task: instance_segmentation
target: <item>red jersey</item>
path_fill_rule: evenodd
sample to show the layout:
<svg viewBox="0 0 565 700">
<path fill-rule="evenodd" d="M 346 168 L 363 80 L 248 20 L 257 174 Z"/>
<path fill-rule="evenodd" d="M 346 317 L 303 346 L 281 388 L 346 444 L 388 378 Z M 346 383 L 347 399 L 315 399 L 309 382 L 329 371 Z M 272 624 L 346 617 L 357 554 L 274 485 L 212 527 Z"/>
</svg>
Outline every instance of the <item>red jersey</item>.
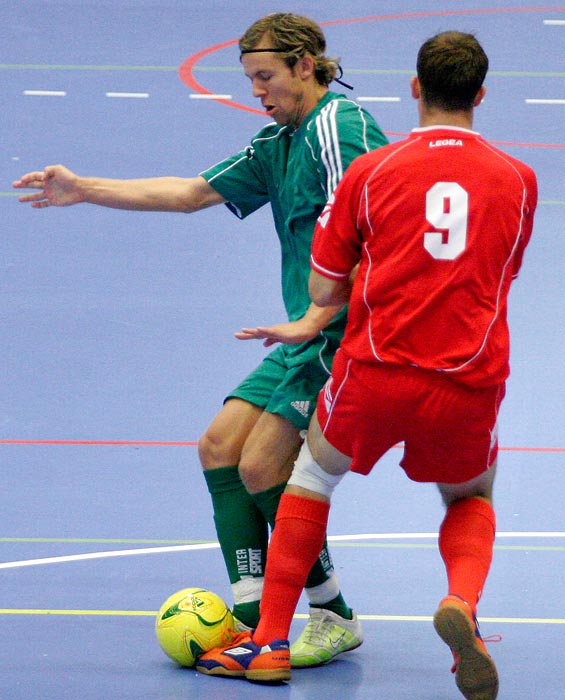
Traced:
<svg viewBox="0 0 565 700">
<path fill-rule="evenodd" d="M 415 129 L 408 138 L 359 157 L 350 166 L 331 201 L 318 220 L 312 247 L 312 269 L 328 278 L 346 279 L 356 263 L 361 263 L 351 294 L 347 328 L 341 347 L 347 355 L 364 362 L 383 362 L 441 371 L 470 386 L 481 387 L 502 383 L 509 374 L 509 337 L 507 323 L 507 296 L 512 278 L 517 275 L 531 233 L 537 198 L 537 181 L 531 168 L 490 145 L 478 133 L 454 127 L 428 127 Z"/>
</svg>

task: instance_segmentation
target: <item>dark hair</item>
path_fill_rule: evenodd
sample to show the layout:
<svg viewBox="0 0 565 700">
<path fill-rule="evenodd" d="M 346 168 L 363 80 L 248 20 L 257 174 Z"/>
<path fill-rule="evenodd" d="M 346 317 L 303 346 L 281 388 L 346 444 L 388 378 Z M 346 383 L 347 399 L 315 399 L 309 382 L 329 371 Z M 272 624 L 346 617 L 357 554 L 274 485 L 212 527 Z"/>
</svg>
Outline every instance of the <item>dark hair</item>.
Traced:
<svg viewBox="0 0 565 700">
<path fill-rule="evenodd" d="M 315 64 L 315 76 L 318 83 L 327 87 L 337 74 L 339 60 L 324 56 L 326 45 L 325 37 L 320 27 L 312 19 L 291 13 L 272 13 L 258 20 L 248 28 L 239 41 L 239 48 L 242 53 L 253 50 L 268 33 L 273 48 L 278 50 L 282 58 L 291 70 L 299 60 L 307 54 L 313 57 Z"/>
<path fill-rule="evenodd" d="M 482 85 L 488 69 L 488 58 L 474 35 L 455 31 L 446 31 L 438 34 L 426 41 L 419 50 L 417 61 L 417 72 L 424 104 L 429 107 L 437 107 L 446 111 L 472 110 L 474 100 Z"/>
</svg>

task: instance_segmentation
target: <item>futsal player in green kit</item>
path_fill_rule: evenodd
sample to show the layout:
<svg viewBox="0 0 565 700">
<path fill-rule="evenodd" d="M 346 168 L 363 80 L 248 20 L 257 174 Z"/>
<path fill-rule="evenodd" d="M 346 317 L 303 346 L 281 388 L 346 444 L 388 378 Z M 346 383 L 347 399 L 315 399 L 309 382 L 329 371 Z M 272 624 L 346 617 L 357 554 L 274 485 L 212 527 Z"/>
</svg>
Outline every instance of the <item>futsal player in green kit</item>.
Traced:
<svg viewBox="0 0 565 700">
<path fill-rule="evenodd" d="M 336 60 L 325 56 L 326 42 L 320 27 L 307 18 L 288 13 L 274 13 L 255 22 L 240 39 L 241 64 L 271 123 L 262 129 L 244 150 L 192 178 L 159 178 L 124 180 L 79 177 L 62 166 L 49 166 L 42 172 L 28 173 L 13 185 L 18 188 L 36 188 L 41 191 L 19 198 L 37 208 L 86 202 L 123 209 L 191 212 L 224 202 L 241 220 L 267 203 L 271 206 L 282 255 L 282 293 L 289 322 L 278 326 L 244 329 L 235 335 L 241 339 L 265 338 L 265 346 L 273 345 L 281 328 L 295 340 L 294 344 L 278 346 L 227 398 L 223 406 L 199 442 L 199 454 L 213 505 L 216 529 L 233 592 L 236 632 L 257 626 L 264 576 L 269 528 L 274 526 L 277 507 L 313 412 L 319 390 L 327 380 L 345 325 L 345 310 L 338 306 L 322 308 L 311 303 L 308 293 L 311 244 L 314 226 L 349 164 L 360 155 L 388 143 L 372 117 L 354 102 L 328 89 L 340 69 Z M 310 617 L 305 629 L 290 649 L 292 666 L 316 666 L 360 645 L 363 638 L 359 622 L 342 595 L 325 545 L 305 585 L 310 604 Z"/>
</svg>

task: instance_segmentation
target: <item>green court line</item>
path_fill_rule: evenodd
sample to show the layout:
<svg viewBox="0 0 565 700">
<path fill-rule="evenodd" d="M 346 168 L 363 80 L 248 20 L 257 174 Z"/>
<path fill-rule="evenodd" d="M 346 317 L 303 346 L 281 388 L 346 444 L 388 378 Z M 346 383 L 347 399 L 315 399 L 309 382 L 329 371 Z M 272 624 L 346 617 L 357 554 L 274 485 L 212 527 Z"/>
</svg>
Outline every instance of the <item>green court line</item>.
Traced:
<svg viewBox="0 0 565 700">
<path fill-rule="evenodd" d="M 99 610 L 61 609 L 0 609 L 0 615 L 42 615 L 47 616 L 51 615 L 68 616 L 96 616 L 141 617 L 154 617 L 158 611 Z M 479 622 L 505 624 L 545 624 L 558 625 L 565 624 L 565 618 L 520 618 L 498 617 L 479 617 Z M 382 615 L 358 614 L 359 620 L 374 621 L 417 622 L 430 622 L 434 619 L 430 616 L 392 615 Z M 295 619 L 308 619 L 308 614 L 294 614 Z"/>
<path fill-rule="evenodd" d="M 134 545 L 182 545 L 218 544 L 216 540 L 183 540 L 147 539 L 77 538 L 66 538 L 0 537 L 0 543 L 13 544 L 111 544 Z M 390 542 L 382 543 L 378 542 L 342 541 L 331 541 L 332 547 L 351 548 L 405 549 L 426 549 L 437 550 L 437 542 L 424 543 Z M 512 551 L 531 552 L 535 551 L 542 552 L 565 552 L 565 545 L 502 545 L 495 544 L 493 549 L 501 551 L 507 550 Z"/>
<path fill-rule="evenodd" d="M 565 77 L 565 73 L 561 72 L 550 72 L 543 71 L 539 72 L 529 71 L 499 71 L 489 70 L 488 77 L 494 76 L 511 77 L 520 77 L 561 78 Z M 345 73 L 360 74 L 393 75 L 415 75 L 415 69 L 381 69 L 359 68 L 347 68 L 343 69 Z"/>
<path fill-rule="evenodd" d="M 153 66 L 131 65 L 77 65 L 47 64 L 0 64 L 0 70 L 40 70 L 105 71 L 148 71 L 167 72 L 178 71 L 180 66 Z M 565 72 L 541 71 L 498 71 L 490 70 L 488 76 L 521 77 L 560 78 L 565 77 Z M 353 68 L 347 67 L 345 72 L 353 74 L 398 75 L 415 75 L 415 69 L 387 69 Z M 196 72 L 241 72 L 241 66 L 196 66 L 192 69 Z"/>
<path fill-rule="evenodd" d="M 331 541 L 331 548 L 342 547 L 356 548 L 403 549 L 437 549 L 437 544 L 433 543 L 379 543 L 357 542 L 335 542 Z M 524 545 L 498 545 L 494 544 L 494 550 L 531 551 L 565 551 L 565 546 L 544 546 L 534 545 L 530 546 Z"/>
<path fill-rule="evenodd" d="M 480 623 L 493 623 L 524 624 L 565 624 L 565 618 L 518 618 L 496 617 L 481 617 L 478 618 Z M 359 614 L 358 617 L 360 620 L 385 621 L 423 621 L 428 622 L 433 621 L 433 617 L 429 616 L 409 616 L 367 615 Z M 308 618 L 307 614 L 301 617 Z"/>
</svg>

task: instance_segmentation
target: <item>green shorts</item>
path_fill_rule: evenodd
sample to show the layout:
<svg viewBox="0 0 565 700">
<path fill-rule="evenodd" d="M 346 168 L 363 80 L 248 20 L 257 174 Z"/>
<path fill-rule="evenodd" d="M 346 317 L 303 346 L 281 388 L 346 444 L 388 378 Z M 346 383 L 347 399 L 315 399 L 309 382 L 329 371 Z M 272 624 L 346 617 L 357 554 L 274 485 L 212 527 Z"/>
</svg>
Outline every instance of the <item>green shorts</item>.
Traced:
<svg viewBox="0 0 565 700">
<path fill-rule="evenodd" d="M 279 346 L 276 350 L 267 355 L 259 366 L 226 397 L 226 401 L 232 398 L 238 398 L 260 407 L 267 412 L 280 415 L 288 420 L 299 430 L 307 429 L 312 415 L 315 409 L 318 393 L 330 376 L 332 352 L 328 363 L 327 346 L 324 361 L 311 352 L 305 353 L 304 362 L 299 362 L 297 355 L 288 350 L 288 346 Z"/>
</svg>

